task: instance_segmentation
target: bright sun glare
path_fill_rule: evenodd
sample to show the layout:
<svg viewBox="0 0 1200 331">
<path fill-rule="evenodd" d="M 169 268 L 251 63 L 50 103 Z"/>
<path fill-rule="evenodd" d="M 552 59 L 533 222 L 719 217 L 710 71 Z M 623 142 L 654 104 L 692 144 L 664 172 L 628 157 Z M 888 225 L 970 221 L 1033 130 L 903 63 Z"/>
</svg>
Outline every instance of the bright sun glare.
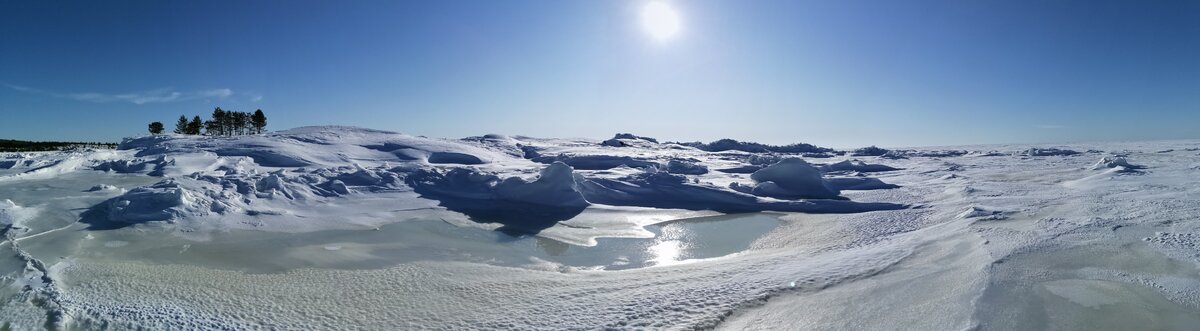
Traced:
<svg viewBox="0 0 1200 331">
<path fill-rule="evenodd" d="M 641 19 L 643 27 L 649 35 L 655 39 L 660 41 L 669 39 L 678 33 L 681 27 L 680 18 L 674 8 L 662 1 L 651 1 L 643 6 L 641 12 Z"/>
</svg>

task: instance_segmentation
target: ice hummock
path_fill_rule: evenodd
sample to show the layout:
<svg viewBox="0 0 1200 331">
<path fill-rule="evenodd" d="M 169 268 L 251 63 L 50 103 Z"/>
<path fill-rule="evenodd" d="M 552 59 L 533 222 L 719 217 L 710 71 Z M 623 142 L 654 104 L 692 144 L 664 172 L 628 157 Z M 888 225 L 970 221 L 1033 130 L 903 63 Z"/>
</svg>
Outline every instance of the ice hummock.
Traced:
<svg viewBox="0 0 1200 331">
<path fill-rule="evenodd" d="M 752 173 L 751 178 L 759 183 L 750 191 L 756 195 L 786 199 L 807 198 L 836 198 L 840 192 L 835 188 L 831 187 L 823 177 L 820 171 L 803 160 L 798 158 L 789 158 Z"/>
</svg>

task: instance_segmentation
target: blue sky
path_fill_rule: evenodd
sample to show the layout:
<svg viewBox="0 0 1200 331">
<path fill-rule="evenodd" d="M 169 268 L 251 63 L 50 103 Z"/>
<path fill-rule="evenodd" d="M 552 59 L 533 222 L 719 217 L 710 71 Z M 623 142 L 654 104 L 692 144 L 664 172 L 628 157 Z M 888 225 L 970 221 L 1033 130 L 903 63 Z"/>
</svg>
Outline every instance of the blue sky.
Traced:
<svg viewBox="0 0 1200 331">
<path fill-rule="evenodd" d="M 730 137 L 773 143 L 806 142 L 838 147 L 940 145 L 979 143 L 1200 138 L 1200 2 L 1192 1 L 1017 0 L 837 1 L 775 0 L 737 1 L 666 1 L 681 16 L 682 30 L 667 41 L 651 38 L 640 24 L 640 10 L 649 0 L 477 1 L 5 1 L 0 7 L 0 137 L 24 139 L 114 140 L 143 133 L 147 122 L 158 120 L 170 125 L 180 114 L 207 115 L 214 108 L 267 111 L 272 129 L 325 124 L 353 125 L 440 137 L 458 137 L 488 133 L 604 138 L 621 131 L 686 142 Z"/>
</svg>

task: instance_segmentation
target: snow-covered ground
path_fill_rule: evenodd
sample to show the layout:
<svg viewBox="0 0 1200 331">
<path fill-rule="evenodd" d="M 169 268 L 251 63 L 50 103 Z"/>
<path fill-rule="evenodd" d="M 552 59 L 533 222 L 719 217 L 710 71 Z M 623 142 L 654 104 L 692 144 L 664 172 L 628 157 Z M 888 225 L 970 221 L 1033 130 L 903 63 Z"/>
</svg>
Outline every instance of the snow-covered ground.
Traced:
<svg viewBox="0 0 1200 331">
<path fill-rule="evenodd" d="M 161 136 L 126 139 L 118 150 L 0 154 L 0 215 L 6 255 L 0 261 L 0 320 L 18 328 L 149 329 L 683 329 L 1192 329 L 1200 320 L 1200 141 L 947 147 L 890 151 L 866 149 L 842 155 L 711 152 L 627 134 L 603 141 L 489 135 L 450 140 L 347 127 L 306 127 L 263 135 L 232 138 Z"/>
</svg>

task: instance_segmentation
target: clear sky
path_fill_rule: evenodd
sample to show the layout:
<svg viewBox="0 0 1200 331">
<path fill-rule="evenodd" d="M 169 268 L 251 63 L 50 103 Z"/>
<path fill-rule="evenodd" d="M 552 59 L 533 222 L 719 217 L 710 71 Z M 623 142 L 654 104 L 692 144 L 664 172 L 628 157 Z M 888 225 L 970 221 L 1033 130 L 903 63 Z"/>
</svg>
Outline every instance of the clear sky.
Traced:
<svg viewBox="0 0 1200 331">
<path fill-rule="evenodd" d="M 806 142 L 835 147 L 941 145 L 977 143 L 1200 138 L 1200 1 L 1014 0 L 845 0 L 665 1 L 680 29 L 661 37 L 645 20 L 647 0 L 366 1 L 141 1 L 2 1 L 0 9 L 0 137 L 23 139 L 115 140 L 145 132 L 146 123 L 157 120 L 171 126 L 179 114 L 208 115 L 213 107 L 249 111 L 260 108 L 269 115 L 271 129 L 327 124 L 353 125 L 440 137 L 459 137 L 489 133 L 604 138 L 621 131 L 671 140 L 710 140 L 727 137 L 771 143 Z"/>
</svg>

